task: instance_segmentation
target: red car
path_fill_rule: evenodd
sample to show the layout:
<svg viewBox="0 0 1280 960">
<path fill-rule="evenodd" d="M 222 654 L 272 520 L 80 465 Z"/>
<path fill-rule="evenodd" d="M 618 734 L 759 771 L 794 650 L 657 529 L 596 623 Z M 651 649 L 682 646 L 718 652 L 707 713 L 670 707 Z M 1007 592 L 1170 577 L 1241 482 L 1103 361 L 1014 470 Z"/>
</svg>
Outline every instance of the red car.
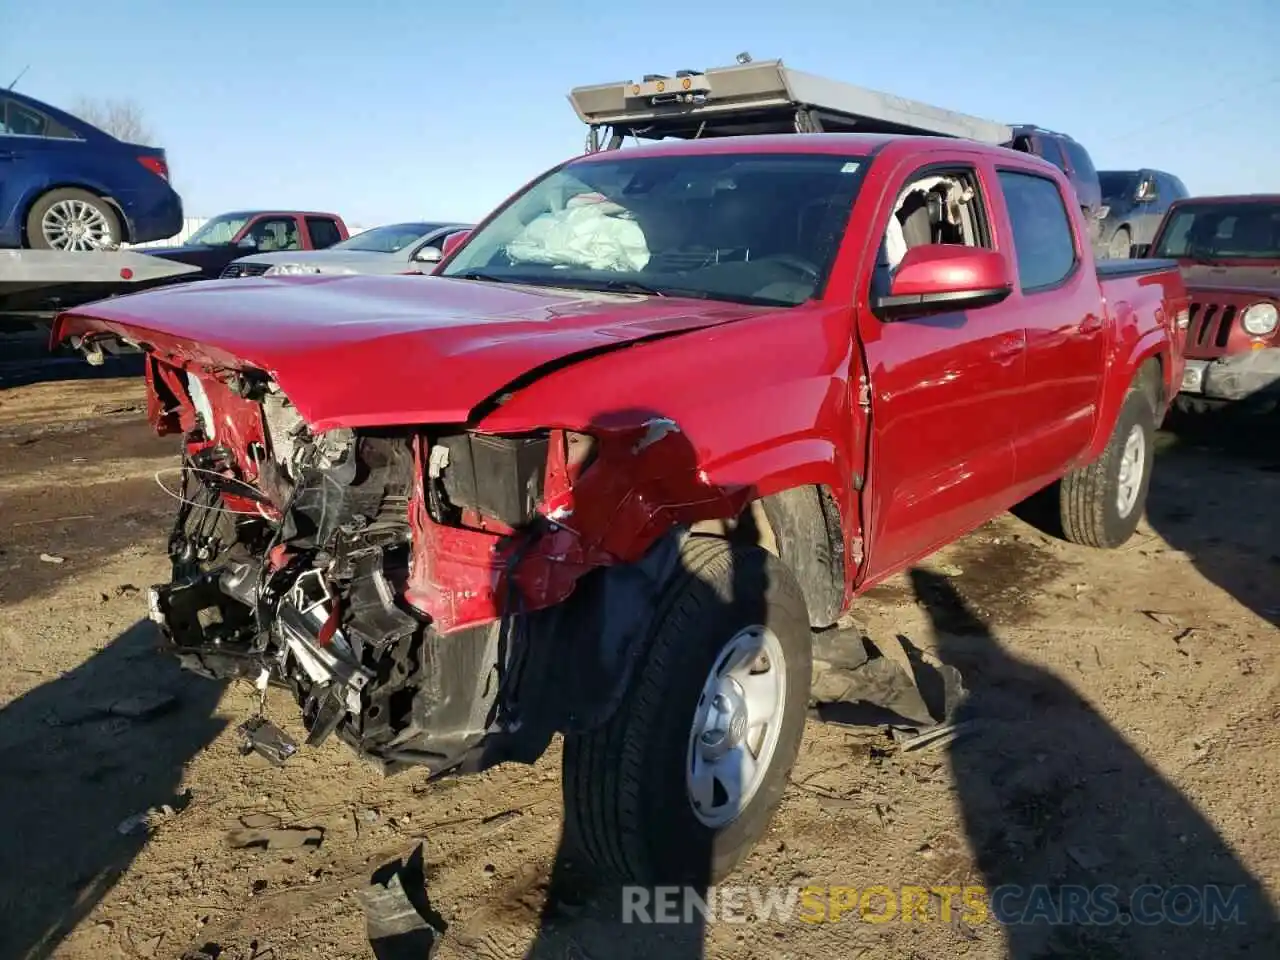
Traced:
<svg viewBox="0 0 1280 960">
<path fill-rule="evenodd" d="M 1280 404 L 1280 194 L 1190 198 L 1174 204 L 1161 222 L 1149 253 L 1152 257 L 1176 259 L 1192 297 L 1185 351 L 1188 360 L 1178 399 L 1178 406 L 1194 413 L 1227 406 L 1257 412 L 1270 412 Z"/>
<path fill-rule="evenodd" d="M 315 743 L 332 733 L 388 771 L 419 764 L 437 775 L 538 758 L 557 731 L 565 733 L 566 836 L 597 865 L 640 882 L 728 873 L 762 834 L 784 790 L 806 720 L 813 628 L 833 624 L 859 593 L 1040 490 L 1059 483 L 1065 534 L 1077 543 L 1114 548 L 1130 537 L 1142 511 L 1153 464 L 1152 434 L 1184 374 L 1174 331 L 1186 318 L 1186 292 L 1175 265 L 1127 260 L 1095 269 L 1079 207 L 1061 170 L 1025 153 L 938 138 L 814 134 L 669 143 L 578 157 L 530 183 L 450 250 L 435 277 L 286 277 L 209 283 L 140 294 L 61 315 L 54 334 L 94 353 L 106 338 L 145 348 L 154 427 L 184 438 L 184 500 L 171 542 L 173 580 L 152 590 L 152 612 L 185 664 L 214 676 L 245 675 L 289 687 Z"/>
</svg>

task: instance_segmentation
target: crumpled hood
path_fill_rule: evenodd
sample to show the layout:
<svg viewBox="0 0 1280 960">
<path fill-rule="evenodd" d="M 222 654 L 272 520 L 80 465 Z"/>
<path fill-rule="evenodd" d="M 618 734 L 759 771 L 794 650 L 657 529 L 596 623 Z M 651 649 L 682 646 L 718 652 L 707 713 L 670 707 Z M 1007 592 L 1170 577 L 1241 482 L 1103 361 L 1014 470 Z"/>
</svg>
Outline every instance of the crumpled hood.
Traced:
<svg viewBox="0 0 1280 960">
<path fill-rule="evenodd" d="M 1182 272 L 1186 285 L 1191 292 L 1201 291 L 1234 294 L 1256 294 L 1267 297 L 1280 297 L 1280 266 L 1270 264 L 1263 266 L 1216 266 L 1196 264 L 1182 267 Z"/>
<path fill-rule="evenodd" d="M 161 358 L 182 365 L 262 370 L 272 376 L 313 429 L 468 421 L 474 408 L 520 378 L 570 358 L 635 341 L 712 326 L 771 312 L 774 308 L 689 299 L 575 291 L 418 276 L 367 276 L 351 275 L 219 280 L 177 286 L 101 301 L 59 315 L 53 330 L 54 343 L 91 332 L 110 332 L 144 344 Z"/>
</svg>

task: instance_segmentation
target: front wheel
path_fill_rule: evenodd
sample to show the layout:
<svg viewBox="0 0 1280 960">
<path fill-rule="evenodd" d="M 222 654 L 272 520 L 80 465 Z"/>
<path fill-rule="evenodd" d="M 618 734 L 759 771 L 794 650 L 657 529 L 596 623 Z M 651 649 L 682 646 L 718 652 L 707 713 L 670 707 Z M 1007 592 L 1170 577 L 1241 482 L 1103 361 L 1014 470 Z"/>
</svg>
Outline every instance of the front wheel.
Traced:
<svg viewBox="0 0 1280 960">
<path fill-rule="evenodd" d="M 1145 508 L 1151 477 L 1155 428 L 1155 412 L 1151 397 L 1138 385 L 1129 391 L 1108 444 L 1101 456 L 1093 462 L 1070 473 L 1062 479 L 1059 492 L 1060 516 L 1065 537 L 1074 543 L 1101 548 L 1115 548 L 1126 542 L 1134 533 Z"/>
<path fill-rule="evenodd" d="M 118 247 L 123 238 L 120 219 L 110 204 L 101 198 L 84 190 L 65 188 L 51 191 L 38 199 L 29 212 L 26 225 L 28 245 L 33 249 L 76 251 L 112 250 Z"/>
<path fill-rule="evenodd" d="M 597 868 L 623 881 L 647 885 L 666 883 L 703 885 L 717 882 L 739 865 L 766 830 L 782 796 L 801 741 L 813 668 L 808 614 L 801 589 L 787 567 L 762 548 L 735 546 L 718 538 L 694 536 L 682 547 L 682 568 L 664 594 L 643 661 L 621 706 L 605 725 L 588 733 L 566 736 L 563 775 L 567 840 Z"/>
</svg>

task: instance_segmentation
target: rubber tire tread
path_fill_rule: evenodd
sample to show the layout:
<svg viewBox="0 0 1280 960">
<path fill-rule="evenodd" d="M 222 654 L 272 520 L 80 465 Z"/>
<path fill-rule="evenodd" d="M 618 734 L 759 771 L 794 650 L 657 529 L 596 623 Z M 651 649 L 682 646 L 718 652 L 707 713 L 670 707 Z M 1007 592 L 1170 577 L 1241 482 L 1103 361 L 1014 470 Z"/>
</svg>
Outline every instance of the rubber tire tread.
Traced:
<svg viewBox="0 0 1280 960">
<path fill-rule="evenodd" d="M 1139 382 L 1129 390 L 1112 434 L 1101 456 L 1091 463 L 1067 474 L 1061 481 L 1059 495 L 1060 520 L 1065 538 L 1074 543 L 1101 549 L 1115 549 L 1132 537 L 1144 511 L 1150 484 L 1154 455 L 1155 412 L 1153 400 Z M 1128 517 L 1121 518 L 1115 503 L 1120 461 L 1127 436 L 1135 423 L 1141 424 L 1145 435 L 1144 474 L 1138 500 Z"/>
<path fill-rule="evenodd" d="M 786 759 L 784 776 L 789 773 L 803 728 L 811 670 L 811 650 L 808 645 L 807 613 L 801 588 L 779 560 L 756 546 L 735 546 L 716 536 L 690 536 L 681 547 L 681 567 L 661 598 L 646 652 L 629 691 L 612 719 L 594 731 L 566 736 L 562 771 L 565 809 L 565 838 L 570 849 L 584 856 L 596 870 L 621 880 L 644 884 L 671 878 L 655 875 L 650 854 L 654 839 L 644 836 L 642 811 L 646 750 L 654 719 L 663 712 L 678 645 L 691 639 L 686 626 L 700 616 L 702 591 L 688 589 L 698 581 L 714 583 L 733 572 L 734 556 L 757 550 L 772 581 L 781 587 L 804 619 L 805 641 L 803 663 L 787 662 L 788 676 L 802 669 L 805 694 L 794 742 L 788 744 L 786 719 L 774 756 L 774 777 L 779 759 Z M 748 807 L 743 817 L 752 815 L 759 794 Z M 789 692 L 786 710 L 797 709 Z M 754 838 L 737 859 L 749 852 Z"/>
</svg>

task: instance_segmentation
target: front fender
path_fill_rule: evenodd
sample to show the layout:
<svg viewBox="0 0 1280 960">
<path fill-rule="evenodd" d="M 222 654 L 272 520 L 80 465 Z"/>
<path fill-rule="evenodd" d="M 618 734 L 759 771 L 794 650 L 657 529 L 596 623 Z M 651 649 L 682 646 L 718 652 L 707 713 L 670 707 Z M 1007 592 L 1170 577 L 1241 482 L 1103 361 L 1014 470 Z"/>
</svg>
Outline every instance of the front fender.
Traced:
<svg viewBox="0 0 1280 960">
<path fill-rule="evenodd" d="M 1135 341 L 1122 345 L 1122 349 L 1110 365 L 1103 385 L 1095 431 L 1085 459 L 1091 461 L 1102 455 L 1113 433 L 1126 397 L 1138 378 L 1148 375 L 1142 372 L 1147 365 L 1154 363 L 1158 368 L 1154 374 L 1158 394 L 1156 398 L 1156 421 L 1161 422 L 1182 377 L 1182 359 L 1179 353 L 1175 362 L 1172 346 L 1163 328 L 1157 328 L 1144 334 Z"/>
<path fill-rule="evenodd" d="M 855 360 L 848 311 L 814 306 L 782 311 L 718 330 L 704 330 L 631 346 L 569 365 L 517 390 L 474 426 L 481 432 L 514 433 L 550 428 L 589 434 L 598 440 L 596 459 L 569 488 L 546 500 L 544 510 L 558 528 L 541 538 L 523 560 L 518 578 L 527 597 L 562 594 L 566 570 L 578 576 L 595 566 L 637 562 L 655 542 L 674 527 L 739 516 L 749 502 L 797 486 L 824 486 L 834 494 L 844 531 L 857 530 L 856 488 L 862 448 L 851 402 L 849 375 Z"/>
</svg>

